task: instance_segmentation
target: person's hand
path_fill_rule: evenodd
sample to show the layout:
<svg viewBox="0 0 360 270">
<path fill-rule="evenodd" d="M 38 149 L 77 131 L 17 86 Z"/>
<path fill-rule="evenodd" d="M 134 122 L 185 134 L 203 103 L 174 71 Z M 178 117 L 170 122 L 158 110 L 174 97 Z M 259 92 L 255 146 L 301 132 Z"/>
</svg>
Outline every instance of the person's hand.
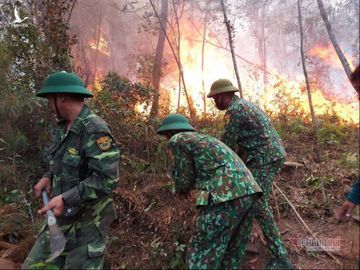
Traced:
<svg viewBox="0 0 360 270">
<path fill-rule="evenodd" d="M 350 217 L 352 211 L 355 207 L 356 205 L 353 203 L 347 200 L 343 203 L 341 210 L 337 213 L 337 219 L 340 221 L 344 221 Z"/>
<path fill-rule="evenodd" d="M 58 195 L 50 200 L 47 206 L 45 206 L 42 208 L 38 210 L 38 214 L 44 214 L 48 211 L 46 210 L 52 210 L 55 216 L 60 216 L 63 214 L 64 210 L 64 204 L 63 197 L 62 195 Z"/>
<path fill-rule="evenodd" d="M 40 197 L 41 196 L 41 192 L 45 189 L 46 190 L 48 194 L 50 194 L 51 188 L 51 182 L 50 178 L 44 177 L 42 177 L 34 187 L 35 195 L 36 197 Z"/>
</svg>

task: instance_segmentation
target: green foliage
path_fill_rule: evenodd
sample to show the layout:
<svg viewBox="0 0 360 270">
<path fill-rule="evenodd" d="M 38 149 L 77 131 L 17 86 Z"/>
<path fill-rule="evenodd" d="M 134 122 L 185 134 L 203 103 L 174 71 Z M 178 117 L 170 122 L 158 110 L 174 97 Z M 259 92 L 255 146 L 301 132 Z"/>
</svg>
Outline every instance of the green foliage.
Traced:
<svg viewBox="0 0 360 270">
<path fill-rule="evenodd" d="M 304 184 L 305 187 L 309 193 L 313 193 L 317 191 L 322 192 L 322 186 L 323 184 L 325 188 L 332 187 L 339 187 L 339 183 L 341 183 L 339 180 L 330 176 L 322 175 L 316 175 L 312 174 L 307 178 L 305 179 Z"/>
<path fill-rule="evenodd" d="M 153 77 L 153 73 L 155 58 L 155 52 L 153 52 L 149 54 L 140 54 L 134 55 L 134 61 L 130 63 L 130 69 L 134 71 L 133 72 L 136 78 L 138 78 L 140 82 L 144 85 L 148 87 L 152 87 Z M 167 67 L 168 63 L 163 58 L 161 65 L 160 77 L 163 77 Z"/>
<path fill-rule="evenodd" d="M 27 1 L 26 5 L 16 1 L 6 1 L 1 8 L 4 16 L 12 17 L 16 5 L 22 18 L 27 17 L 31 18 L 19 24 L 3 24 L 0 33 L 0 93 L 1 97 L 0 104 L 0 179 L 1 183 L 0 194 L 3 202 L 15 203 L 22 207 L 31 205 L 27 197 L 34 197 L 27 192 L 32 189 L 34 183 L 44 170 L 41 166 L 41 149 L 45 143 L 41 140 L 48 137 L 46 133 L 49 126 L 48 119 L 52 116 L 46 113 L 46 102 L 40 100 L 33 95 L 39 88 L 44 78 L 51 72 L 55 70 L 71 70 L 69 48 L 74 41 L 68 33 L 67 17 L 73 1 L 40 0 L 42 1 Z M 45 116 L 41 124 L 41 116 Z"/>
<path fill-rule="evenodd" d="M 173 193 L 175 193 L 175 183 L 173 181 L 169 181 L 169 182 L 164 184 L 162 187 L 164 189 L 169 190 Z"/>
<path fill-rule="evenodd" d="M 299 134 L 305 131 L 308 131 L 308 128 L 304 125 L 303 121 L 300 120 L 302 119 L 296 118 L 292 119 L 291 120 L 288 124 L 289 128 L 289 129 L 292 133 Z"/>
<path fill-rule="evenodd" d="M 40 263 L 32 264 L 30 267 L 30 269 L 42 269 L 53 270 L 57 270 L 60 268 L 57 265 L 49 263 L 41 262 Z"/>
<path fill-rule="evenodd" d="M 182 244 L 176 241 L 174 244 L 174 252 L 169 265 L 169 268 L 174 269 L 185 269 L 186 267 L 185 255 L 186 253 L 186 244 Z"/>
<path fill-rule="evenodd" d="M 0 38 L 0 42 L 7 53 L 7 58 L 0 60 L 0 62 L 5 62 L 4 70 L 7 69 L 7 73 L 13 90 L 19 91 L 32 95 L 40 86 L 43 79 L 52 71 L 66 70 L 71 71 L 70 58 L 70 46 L 75 42 L 74 38 L 69 35 L 67 23 L 65 19 L 71 7 L 73 0 L 69 1 L 41 0 L 34 7 L 25 9 L 25 6 L 18 6 L 18 8 L 24 16 L 32 18 L 22 24 L 16 25 L 6 25 Z M 14 7 L 9 1 L 1 8 L 8 14 L 13 14 Z"/>
<path fill-rule="evenodd" d="M 131 110 L 134 110 L 134 105 L 144 103 L 145 107 L 148 106 L 151 99 L 151 95 L 154 91 L 150 87 L 146 87 L 139 83 L 133 83 L 129 81 L 129 80 L 125 78 L 121 78 L 117 73 L 109 72 L 105 77 L 101 84 L 102 88 L 102 91 L 108 92 L 112 93 L 112 98 L 117 99 L 121 99 L 126 107 Z"/>
<path fill-rule="evenodd" d="M 225 125 L 224 117 L 224 113 L 220 113 L 216 115 L 208 115 L 204 117 L 197 119 L 191 119 L 191 123 L 196 130 L 197 131 L 201 133 L 208 134 L 216 138 L 220 139 L 224 129 L 224 123 Z"/>
<path fill-rule="evenodd" d="M 122 123 L 127 122 L 133 122 L 134 125 L 137 119 L 142 117 L 136 110 L 136 105 L 142 105 L 146 109 L 151 99 L 152 89 L 144 86 L 139 83 L 131 83 L 128 79 L 121 78 L 117 73 L 109 72 L 101 83 L 101 88 L 95 98 L 90 101 L 90 105 L 104 118 L 113 122 L 119 121 L 121 119 Z"/>
<path fill-rule="evenodd" d="M 33 198 L 32 186 L 44 170 L 41 166 L 41 149 L 49 138 L 49 116 L 46 112 L 46 102 L 33 97 L 45 77 L 52 71 L 72 70 L 70 48 L 76 40 L 68 31 L 67 20 L 73 1 L 41 0 L 36 1 L 41 8 L 32 10 L 21 7 L 21 17 L 28 16 L 35 19 L 24 25 L 6 27 L 0 34 L 0 121 L 0 191 L 1 203 L 29 205 L 27 198 Z M 157 177 L 163 177 L 172 163 L 166 154 L 166 140 L 156 134 L 156 127 L 160 119 L 149 119 L 146 112 L 151 103 L 154 92 L 151 86 L 153 63 L 153 56 L 143 56 L 138 58 L 134 70 L 141 83 L 134 83 L 112 72 L 106 75 L 101 84 L 101 89 L 95 89 L 95 97 L 87 104 L 111 126 L 114 135 L 120 144 L 122 173 L 128 173 L 131 180 L 147 179 L 150 175 Z M 287 142 L 299 141 L 300 137 L 311 133 L 311 125 L 308 121 L 309 117 L 302 108 L 300 100 L 291 96 L 285 81 L 280 80 L 273 86 L 278 90 L 273 104 L 268 104 L 267 110 L 282 138 Z M 341 122 L 334 111 L 330 111 L 319 118 L 322 125 L 318 135 L 319 142 L 325 145 L 332 144 L 339 146 L 350 138 L 349 128 Z M 185 268 L 185 240 L 177 238 L 170 243 L 171 247 L 166 246 L 160 237 L 153 240 L 150 245 L 152 257 L 156 260 L 160 257 L 168 259 L 170 268 Z M 212 115 L 207 115 L 201 118 L 193 117 L 190 121 L 197 131 L 220 138 L 224 128 L 223 112 Z M 323 183 L 327 187 L 332 185 L 337 180 L 323 175 L 312 175 L 305 180 L 304 185 L 308 193 L 320 194 Z M 351 152 L 342 154 L 338 164 L 349 169 L 351 173 L 358 173 L 359 154 Z M 308 215 L 319 216 L 313 208 L 319 208 L 318 204 L 308 198 L 299 208 Z M 121 249 L 126 247 L 125 240 L 113 236 L 109 246 L 113 249 Z M 31 269 L 58 269 L 55 265 L 43 263 L 33 264 Z M 12 15 L 14 8 L 11 3 L 6 3 L 2 10 Z M 149 212 L 160 204 L 153 201 L 144 209 Z M 173 231 L 183 234 L 185 229 L 180 222 Z M 169 191 L 174 189 L 174 182 L 169 182 L 162 187 Z M 280 109 L 276 114 L 271 106 Z M 286 202 L 282 209 L 290 209 Z M 187 112 L 187 108 L 180 108 L 183 113 Z M 16 240 L 16 230 L 11 237 Z M 27 224 L 22 221 L 20 225 Z"/>
<path fill-rule="evenodd" d="M 40 0 L 39 4 L 44 8 L 39 11 L 39 24 L 36 26 L 41 29 L 41 35 L 47 44 L 50 44 L 50 55 L 48 64 L 56 71 L 63 70 L 72 71 L 70 47 L 76 43 L 76 37 L 72 35 L 69 31 L 68 17 L 71 15 L 73 5 L 76 0 L 61 1 L 57 0 Z"/>
<path fill-rule="evenodd" d="M 122 78 L 117 73 L 109 73 L 101 83 L 101 88 L 95 97 L 89 103 L 92 109 L 110 124 L 114 135 L 118 139 L 121 144 L 120 148 L 123 156 L 123 162 L 129 165 L 130 171 L 144 172 L 149 170 L 153 171 L 158 170 L 159 165 L 163 166 L 164 162 L 166 163 L 166 156 L 164 157 L 165 144 L 157 134 L 153 126 L 149 124 L 146 115 L 138 110 L 137 106 L 142 106 L 142 110 L 146 110 L 150 103 L 153 90 L 139 83 L 133 83 L 126 79 Z M 159 163 L 150 162 L 158 159 Z"/>
<path fill-rule="evenodd" d="M 316 220 L 324 219 L 325 216 L 330 216 L 332 215 L 332 211 L 329 207 L 328 203 L 320 203 L 317 201 L 315 201 L 310 198 L 306 198 L 304 202 L 300 205 L 299 204 L 297 208 L 301 215 L 301 216 L 311 218 L 318 219 Z"/>
<path fill-rule="evenodd" d="M 287 139 L 297 138 L 298 136 L 311 133 L 311 129 L 301 118 L 295 117 L 286 120 L 286 123 L 282 123 L 280 119 L 276 119 L 273 123 L 274 128 L 276 129 L 280 136 L 283 140 L 289 140 Z"/>
<path fill-rule="evenodd" d="M 303 120 L 307 118 L 308 116 L 303 109 L 301 101 L 299 97 L 293 96 L 292 97 L 291 92 L 295 89 L 289 89 L 289 86 L 285 80 L 279 79 L 272 87 L 277 90 L 274 98 L 269 105 L 265 104 L 264 107 L 265 111 L 274 119 L 277 119 L 283 123 L 287 123 L 289 119 L 297 118 Z M 276 108 L 276 113 L 272 108 Z"/>
<path fill-rule="evenodd" d="M 150 244 L 151 249 L 152 247 L 152 254 L 154 257 L 155 258 L 158 256 L 165 257 L 169 256 L 168 255 L 165 249 L 164 244 L 160 237 L 157 237 L 159 238 L 155 238 Z"/>
<path fill-rule="evenodd" d="M 5 188 L 6 186 L 6 182 L 13 177 L 13 165 L 9 164 L 2 164 L 4 165 L 0 165 L 0 182 L 1 186 Z M 3 190 L 5 189 L 0 189 L 0 191 Z M 0 193 L 2 195 L 4 194 L 2 194 Z M 2 197 L 4 196 L 0 196 Z"/>
<path fill-rule="evenodd" d="M 5 154 L 9 156 L 13 157 L 24 152 L 28 149 L 29 146 L 27 138 L 19 129 L 14 129 L 11 133 L 5 134 L 4 135 L 4 139 L 6 147 L 5 148 Z"/>
<path fill-rule="evenodd" d="M 20 193 L 18 189 L 15 189 L 11 191 L 5 196 L 4 197 L 4 202 L 7 203 L 11 203 L 16 202 L 16 199 L 17 201 L 19 197 L 19 193 Z M 6 193 L 6 190 L 5 191 Z"/>
<path fill-rule="evenodd" d="M 313 176 L 315 175 L 311 175 L 306 179 L 305 180 L 305 184 L 309 189 L 310 187 L 313 191 L 317 191 L 321 190 L 321 187 L 323 179 L 322 179 L 319 177 Z"/>
<path fill-rule="evenodd" d="M 317 138 L 319 143 L 322 144 L 334 144 L 338 145 L 343 142 L 346 138 L 345 127 L 341 125 L 336 125 L 328 123 L 327 123 L 320 129 L 319 129 Z"/>
<path fill-rule="evenodd" d="M 350 174 L 355 174 L 353 175 L 358 176 L 359 174 L 359 153 L 357 152 L 352 152 L 348 153 L 344 153 L 342 154 L 340 159 L 339 162 L 340 165 L 348 169 Z"/>
</svg>

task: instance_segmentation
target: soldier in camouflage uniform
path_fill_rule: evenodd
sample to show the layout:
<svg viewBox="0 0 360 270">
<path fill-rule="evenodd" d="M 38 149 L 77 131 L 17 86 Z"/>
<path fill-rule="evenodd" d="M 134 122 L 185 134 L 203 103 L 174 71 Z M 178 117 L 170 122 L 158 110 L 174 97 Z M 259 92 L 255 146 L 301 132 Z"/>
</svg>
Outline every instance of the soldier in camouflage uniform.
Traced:
<svg viewBox="0 0 360 270">
<path fill-rule="evenodd" d="M 159 134 L 164 135 L 169 139 L 168 147 L 174 158 L 172 177 L 175 183 L 175 191 L 184 194 L 189 193 L 191 189 L 196 189 L 196 205 L 199 211 L 195 224 L 195 231 L 188 245 L 187 252 L 187 264 L 190 269 L 238 269 L 244 256 L 246 243 L 250 235 L 253 221 L 252 208 L 255 202 L 260 196 L 262 192 L 249 171 L 239 157 L 227 146 L 215 138 L 195 132 L 184 116 L 177 114 L 173 114 L 164 119 L 158 131 Z"/>
<path fill-rule="evenodd" d="M 271 210 L 269 204 L 269 198 L 272 188 L 272 184 L 277 173 L 282 166 L 285 159 L 285 151 L 281 139 L 276 131 L 272 126 L 269 119 L 259 107 L 252 103 L 235 95 L 238 90 L 229 80 L 221 79 L 213 83 L 208 97 L 214 98 L 217 108 L 221 110 L 226 110 L 226 117 L 228 120 L 222 140 L 226 144 L 240 156 L 265 194 L 257 203 L 255 218 L 259 224 L 267 241 L 271 259 L 265 268 L 270 269 L 291 269 L 292 265 L 288 257 L 287 251 L 283 243 Z"/>
<path fill-rule="evenodd" d="M 44 189 L 51 193 L 52 197 L 47 207 L 42 208 L 38 212 L 43 215 L 48 209 L 52 209 L 58 221 L 59 226 L 66 238 L 66 244 L 64 252 L 51 263 L 62 269 L 102 269 L 104 261 L 104 252 L 106 241 L 106 234 L 110 224 L 115 219 L 115 213 L 113 205 L 112 192 L 117 185 L 118 173 L 119 151 L 108 126 L 103 120 L 90 111 L 84 103 L 84 98 L 93 96 L 84 86 L 80 79 L 75 74 L 60 72 L 51 75 L 45 80 L 44 87 L 35 95 L 47 98 L 49 106 L 57 115 L 61 119 L 58 124 L 59 128 L 50 150 L 50 169 L 34 187 L 36 196 L 39 197 Z M 25 261 L 22 267 L 27 269 L 46 260 L 50 254 L 49 231 L 46 225 L 40 233 L 36 242 Z"/>
</svg>

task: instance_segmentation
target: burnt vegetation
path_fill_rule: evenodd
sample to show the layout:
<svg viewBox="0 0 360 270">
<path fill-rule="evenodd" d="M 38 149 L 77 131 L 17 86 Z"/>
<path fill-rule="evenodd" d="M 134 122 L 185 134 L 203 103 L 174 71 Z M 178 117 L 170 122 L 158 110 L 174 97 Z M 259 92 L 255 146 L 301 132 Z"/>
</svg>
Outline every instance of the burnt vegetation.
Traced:
<svg viewBox="0 0 360 270">
<path fill-rule="evenodd" d="M 244 97 L 257 103 L 267 112 L 285 144 L 288 162 L 277 178 L 276 185 L 283 191 L 305 221 L 319 237 L 342 237 L 341 250 L 333 253 L 338 261 L 322 252 L 312 253 L 299 248 L 291 241 L 300 235 L 306 236 L 307 232 L 284 197 L 274 188 L 271 203 L 285 243 L 295 266 L 305 268 L 339 268 L 339 262 L 346 268 L 356 267 L 359 245 L 359 231 L 355 220 L 341 224 L 335 222 L 335 209 L 341 205 L 352 183 L 359 175 L 359 146 L 358 137 L 359 115 L 358 98 L 347 77 L 349 64 L 357 65 L 359 57 L 359 0 L 338 1 L 331 4 L 307 0 L 297 1 L 268 0 L 256 1 L 240 0 L 224 1 L 225 9 L 215 0 L 131 1 L 120 0 L 22 1 L 5 0 L 0 5 L 0 235 L 0 265 L 19 267 L 26 256 L 44 219 L 35 213 L 41 202 L 34 199 L 33 187 L 47 166 L 42 153 L 55 125 L 54 116 L 48 114 L 47 103 L 33 95 L 50 72 L 65 70 L 79 74 L 87 86 L 94 94 L 94 98 L 87 101 L 89 107 L 108 122 L 121 149 L 120 178 L 114 197 L 118 217 L 112 227 L 106 253 L 105 266 L 109 268 L 184 268 L 186 248 L 196 211 L 191 197 L 181 198 L 174 195 L 170 174 L 171 162 L 166 155 L 166 142 L 155 133 L 160 120 L 170 112 L 180 112 L 190 117 L 191 124 L 200 132 L 219 138 L 224 126 L 223 116 L 206 97 L 210 84 L 220 76 L 227 76 L 235 82 L 233 61 L 237 62 Z M 257 226 L 253 230 L 251 245 L 244 267 L 261 268 L 264 264 L 261 254 L 265 253 L 264 240 Z M 13 23 L 15 7 L 21 18 L 29 17 L 21 23 Z M 332 37 L 336 37 L 338 57 L 334 50 Z M 327 26 L 323 23 L 324 12 L 327 13 Z M 223 12 L 228 20 L 225 26 Z M 321 15 L 318 4 L 322 4 Z M 328 24 L 332 26 L 330 35 Z M 304 78 L 304 66 L 307 72 Z"/>
</svg>

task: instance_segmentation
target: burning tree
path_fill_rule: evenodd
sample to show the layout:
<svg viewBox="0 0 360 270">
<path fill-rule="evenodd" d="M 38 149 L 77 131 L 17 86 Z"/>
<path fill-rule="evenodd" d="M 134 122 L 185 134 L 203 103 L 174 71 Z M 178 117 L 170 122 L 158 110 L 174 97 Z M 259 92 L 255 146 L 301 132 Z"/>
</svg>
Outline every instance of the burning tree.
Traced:
<svg viewBox="0 0 360 270">
<path fill-rule="evenodd" d="M 350 81 L 351 71 L 350 66 L 339 45 L 336 38 L 331 26 L 330 22 L 326 13 L 322 0 L 317 0 L 321 16 L 325 24 L 330 40 L 337 54 L 346 74 Z"/>
<path fill-rule="evenodd" d="M 162 61 L 164 50 L 165 40 L 165 36 L 167 31 L 168 17 L 168 0 L 163 0 L 161 3 L 161 12 L 159 18 L 158 16 L 160 26 L 159 31 L 157 44 L 155 56 L 154 65 L 152 75 L 152 84 L 155 90 L 150 116 L 152 118 L 158 116 L 159 94 L 160 82 L 162 71 Z M 155 12 L 157 11 L 150 0 Z"/>
<path fill-rule="evenodd" d="M 220 3 L 209 0 L 193 1 L 167 1 L 167 16 L 160 25 L 162 1 L 152 1 L 159 18 L 156 17 L 154 10 L 149 1 L 121 1 L 107 0 L 103 2 L 78 0 L 71 19 L 73 32 L 78 35 L 78 42 L 73 48 L 76 69 L 89 85 L 98 85 L 108 71 L 115 71 L 121 75 L 154 87 L 154 91 L 160 91 L 154 97 L 151 115 L 155 115 L 165 107 L 175 111 L 181 107 L 193 107 L 192 111 L 204 111 L 212 113 L 211 103 L 204 98 L 211 83 L 219 77 L 231 78 L 236 81 L 227 34 L 224 30 L 223 15 Z M 269 103 L 263 98 L 277 92 L 271 86 L 276 78 L 285 78 L 289 81 L 297 82 L 299 74 L 298 45 L 295 41 L 299 32 L 295 4 L 287 1 L 273 0 L 266 0 L 250 5 L 244 0 L 226 4 L 228 18 L 237 34 L 234 38 L 235 49 L 233 54 L 241 66 L 242 87 L 246 90 L 245 96 L 262 104 Z M 303 38 L 307 45 L 304 49 L 307 59 L 308 74 L 311 79 L 309 83 L 324 93 L 326 99 L 339 100 L 343 95 L 344 91 L 337 90 L 346 88 L 350 85 L 335 78 L 335 63 L 329 63 L 333 57 L 330 50 L 328 56 L 320 57 L 328 46 L 325 37 L 326 29 L 317 23 L 321 19 L 313 2 L 303 0 L 307 10 L 303 20 L 304 32 L 310 33 Z M 331 18 L 335 17 L 340 8 L 331 11 Z M 342 103 L 352 101 L 349 93 Z M 264 85 L 269 85 L 268 94 L 264 93 Z M 340 37 L 351 40 L 349 36 L 342 33 Z M 160 26 L 166 27 L 166 33 Z M 138 24 L 130 23 L 138 20 Z"/>
</svg>

